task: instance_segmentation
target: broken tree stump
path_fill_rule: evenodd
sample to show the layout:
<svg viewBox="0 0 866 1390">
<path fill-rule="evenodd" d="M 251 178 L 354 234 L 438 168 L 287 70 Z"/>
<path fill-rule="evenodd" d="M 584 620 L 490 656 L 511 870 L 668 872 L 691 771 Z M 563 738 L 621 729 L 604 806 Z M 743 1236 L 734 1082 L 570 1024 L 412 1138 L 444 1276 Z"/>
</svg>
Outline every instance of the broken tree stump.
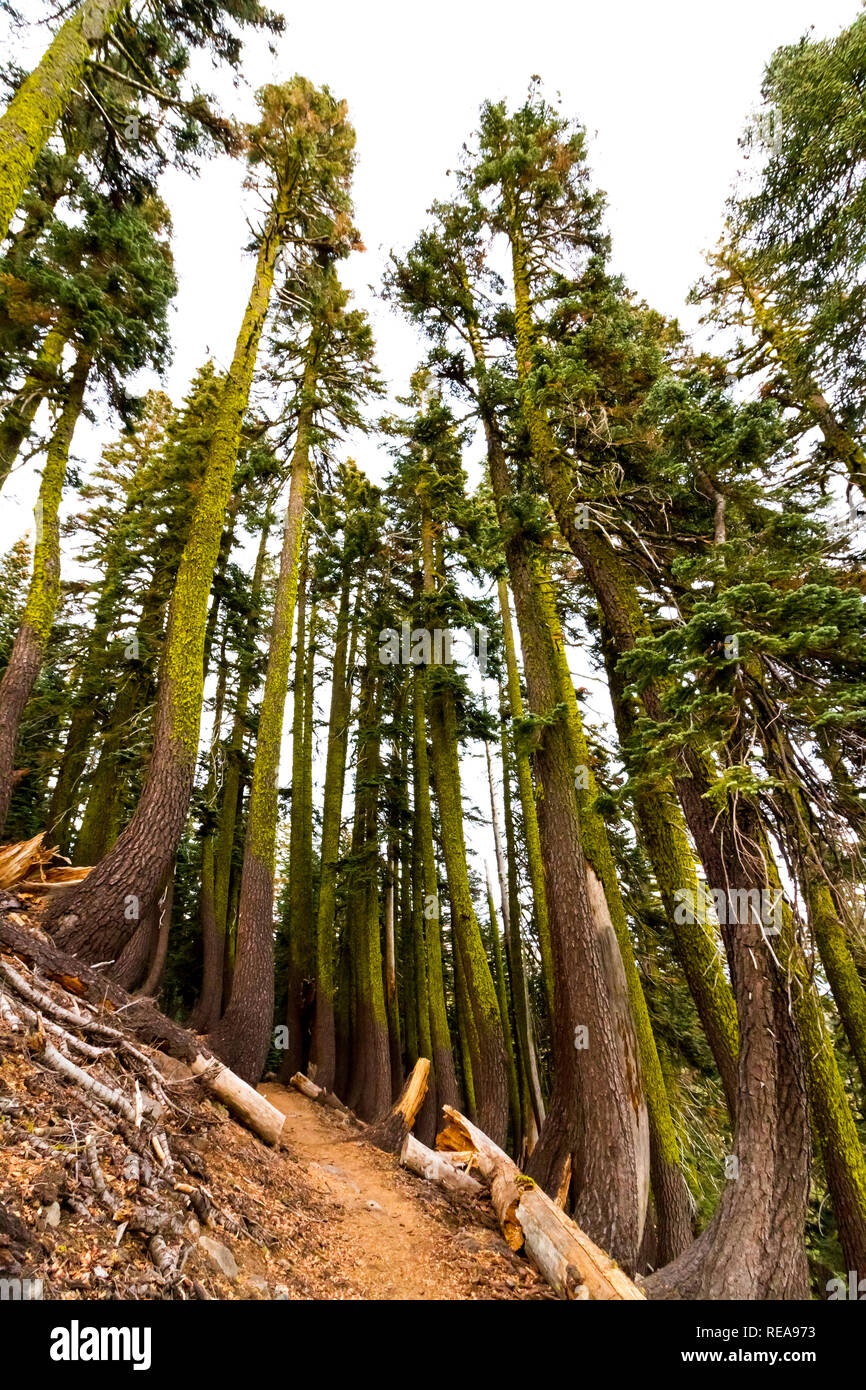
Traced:
<svg viewBox="0 0 866 1390">
<path fill-rule="evenodd" d="M 406 1137 L 411 1130 L 426 1095 L 431 1062 L 426 1058 L 419 1058 L 406 1081 L 398 1098 L 384 1117 L 368 1126 L 363 1135 L 366 1141 L 389 1153 L 400 1154 Z"/>
<path fill-rule="evenodd" d="M 522 1248 L 560 1297 L 574 1299 L 643 1301 L 645 1296 L 611 1258 L 603 1251 L 529 1178 L 521 1174 L 514 1161 L 486 1135 L 452 1107 L 444 1106 L 445 1125 L 437 1138 L 437 1150 L 445 1152 L 472 1150 L 476 1153 L 478 1170 L 491 1188 L 491 1196 L 506 1240 L 513 1249 Z M 523 1234 L 520 1244 L 515 1246 L 518 1230 Z"/>
</svg>

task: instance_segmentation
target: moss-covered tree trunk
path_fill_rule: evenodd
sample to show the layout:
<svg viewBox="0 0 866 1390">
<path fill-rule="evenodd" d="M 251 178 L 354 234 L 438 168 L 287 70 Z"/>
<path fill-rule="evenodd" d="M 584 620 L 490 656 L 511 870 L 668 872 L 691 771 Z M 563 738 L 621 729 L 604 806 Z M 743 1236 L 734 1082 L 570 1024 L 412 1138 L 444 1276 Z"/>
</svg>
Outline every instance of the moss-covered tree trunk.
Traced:
<svg viewBox="0 0 866 1390">
<path fill-rule="evenodd" d="M 63 855 L 68 855 L 74 817 L 80 801 L 82 777 L 86 767 L 96 733 L 96 719 L 92 704 L 89 700 L 87 704 L 76 702 L 66 729 L 62 755 L 47 811 L 47 837 Z"/>
<path fill-rule="evenodd" d="M 795 403 L 809 422 L 820 430 L 830 453 L 844 465 L 851 480 L 866 494 L 866 452 L 860 442 L 843 423 L 808 367 L 802 360 L 802 335 L 796 327 L 792 330 L 779 320 L 761 290 L 743 266 L 729 259 L 725 263 L 733 279 L 740 284 L 751 311 L 756 334 L 785 373 Z"/>
<path fill-rule="evenodd" d="M 360 688 L 358 718 L 358 748 L 355 785 L 355 809 L 352 840 L 352 863 L 347 909 L 347 927 L 352 958 L 353 1006 L 351 1049 L 351 1080 L 348 1103 L 362 1119 L 371 1121 L 382 1116 L 391 1105 L 390 1055 L 381 945 L 379 883 L 378 802 L 381 777 L 380 758 L 381 724 L 380 720 L 381 678 L 372 637 L 368 634 Z"/>
<path fill-rule="evenodd" d="M 93 49 L 115 25 L 126 4 L 126 0 L 83 0 L 57 32 L 37 67 L 25 78 L 0 120 L 0 238 L 5 237 L 42 149 L 55 128 L 82 74 Z"/>
<path fill-rule="evenodd" d="M 571 1179 L 577 1221 L 628 1268 L 635 1268 L 644 1225 L 649 1175 L 648 1140 L 638 1057 L 621 958 L 612 928 L 606 929 L 590 896 L 590 882 L 583 854 L 574 767 L 553 636 L 539 606 L 525 539 L 511 509 L 511 487 L 501 436 L 487 400 L 485 367 L 477 336 L 473 337 L 479 396 L 488 449 L 488 465 L 514 595 L 529 698 L 538 823 L 553 960 L 554 1006 L 551 1024 L 554 1065 L 553 1086 L 542 1131 L 528 1168 L 546 1190 L 556 1195 Z M 526 730 L 516 726 L 522 747 L 526 748 Z"/>
<path fill-rule="evenodd" d="M 142 764 L 141 756 L 130 756 L 130 747 L 135 747 L 140 737 L 139 726 L 153 700 L 157 656 L 163 636 L 167 598 L 160 566 L 154 570 L 143 598 L 134 641 L 129 647 L 132 654 L 104 726 L 95 767 L 90 775 L 83 816 L 75 843 L 73 859 L 77 865 L 96 865 L 111 849 L 121 829 L 124 812 L 130 798 L 129 781 L 138 777 Z"/>
<path fill-rule="evenodd" d="M 696 1297 L 800 1297 L 806 1283 L 803 1230 L 808 1179 L 805 1078 L 800 1042 L 789 1006 L 786 974 L 769 951 L 759 923 L 750 921 L 743 926 L 726 926 L 722 932 L 737 1010 L 739 1041 L 734 1151 L 741 1178 L 727 1184 L 715 1220 L 695 1245 L 652 1281 L 657 1296 Z M 728 891 L 767 892 L 770 888 L 757 834 L 757 822 L 728 803 L 719 811 L 707 799 L 714 776 L 700 754 L 688 746 L 682 752 L 683 774 L 673 778 L 676 792 L 710 886 Z M 542 435 L 543 469 L 558 521 L 593 588 L 619 653 L 627 651 L 649 631 L 634 584 L 610 544 L 597 532 L 580 530 L 574 525 L 573 499 L 566 505 L 565 475 L 547 441 Z M 642 692 L 642 701 L 651 719 L 662 717 L 662 690 L 653 683 Z M 720 1014 L 717 995 L 711 1007 L 717 1020 Z"/>
<path fill-rule="evenodd" d="M 21 717 L 40 671 L 54 620 L 60 589 L 60 538 L 59 511 L 72 439 L 82 408 L 92 358 L 82 350 L 78 355 L 67 385 L 64 402 L 48 445 L 35 512 L 36 527 L 31 580 L 21 624 L 0 687 L 0 835 L 4 828 L 12 794 L 14 762 Z"/>
<path fill-rule="evenodd" d="M 19 452 L 28 435 L 39 406 L 59 377 L 66 334 L 60 327 L 53 327 L 48 332 L 42 342 L 37 360 L 0 419 L 0 488 L 1 490 L 12 469 Z"/>
<path fill-rule="evenodd" d="M 736 1007 L 710 923 L 680 909 L 685 895 L 691 894 L 691 901 L 697 902 L 699 893 L 697 870 L 683 815 L 671 783 L 666 779 L 649 788 L 642 780 L 634 787 L 634 801 L 637 833 L 652 867 L 677 956 L 688 985 L 722 1081 L 732 1122 L 736 1116 L 738 1039 Z M 617 670 L 617 653 L 603 614 L 601 618 L 602 643 L 612 704 L 621 747 L 626 758 L 635 723 L 635 710 Z"/>
<path fill-rule="evenodd" d="M 399 729 L 402 721 L 405 687 L 401 687 L 393 697 L 394 703 L 392 718 L 395 731 L 392 743 L 386 800 L 387 837 L 385 872 L 384 937 L 384 982 L 388 1025 L 392 1096 L 396 1100 L 403 1083 L 403 1051 L 400 1024 L 400 1004 L 398 988 L 396 919 L 397 915 L 399 883 L 398 877 L 399 863 L 400 811 L 405 775 L 401 760 Z"/>
<path fill-rule="evenodd" d="M 292 740 L 292 774 L 287 912 L 285 920 L 287 941 L 286 998 L 285 1021 L 287 1036 L 279 1074 L 285 1083 L 298 1071 L 306 1071 L 306 981 L 310 978 L 314 952 L 312 937 L 313 884 L 312 879 L 312 685 L 315 635 L 313 614 L 307 619 L 310 575 L 308 547 L 305 543 L 298 584 Z"/>
<path fill-rule="evenodd" d="M 434 1043 L 432 1027 L 432 1005 L 428 974 L 428 948 L 425 930 L 425 892 L 423 834 L 418 812 L 421 800 L 419 784 L 420 774 L 417 759 L 413 757 L 413 815 L 411 833 L 411 958 L 412 980 L 411 997 L 416 1018 L 407 1020 L 407 1028 L 410 1032 L 410 1063 L 416 1056 L 425 1056 L 432 1060 L 427 1093 L 416 1122 L 415 1133 L 421 1143 L 433 1145 L 441 1104 L 454 1104 L 457 1100 L 457 1087 L 450 1047 L 440 1041 L 438 1049 Z M 439 1025 L 448 1039 L 448 1025 L 442 978 L 441 944 L 438 944 L 438 981 L 442 994 L 439 1007 L 441 1017 Z M 415 674 L 410 679 L 410 697 L 414 708 L 419 679 Z M 443 1080 L 445 1095 L 450 1087 L 455 1100 L 438 1100 Z M 437 940 L 439 936 L 438 917 L 435 924 Z M 432 841 L 428 849 L 432 857 Z"/>
<path fill-rule="evenodd" d="M 441 918 L 434 844 L 427 735 L 426 698 L 423 672 L 415 668 L 411 680 L 413 743 L 413 794 L 414 828 L 418 866 L 413 912 L 416 970 L 416 988 L 419 1012 L 419 1047 L 425 1044 L 425 1020 L 423 1014 L 423 1000 L 427 999 L 431 1065 L 429 1089 L 435 1096 L 433 1114 L 434 1127 L 444 1105 L 459 1106 L 459 1095 L 447 1011 L 441 927 Z"/>
<path fill-rule="evenodd" d="M 320 850 L 320 879 L 316 923 L 316 998 L 311 1055 L 314 1063 L 317 1084 L 329 1090 L 334 1089 L 336 1069 L 336 1044 L 334 1007 L 337 910 L 337 885 L 352 686 L 348 657 L 349 648 L 351 585 L 347 572 L 342 579 L 335 637 L 323 798 Z M 354 627 L 356 631 L 361 616 L 356 613 Z"/>
<path fill-rule="evenodd" d="M 713 1234 L 704 1233 L 698 1251 L 693 1244 L 670 1265 L 676 1287 L 700 1288 L 704 1297 L 800 1297 L 805 1284 L 803 1226 L 808 1180 L 808 1145 L 804 1147 L 805 1103 L 802 1063 L 797 1032 L 785 1003 L 783 973 L 764 945 L 756 949 L 754 922 L 723 932 L 738 1012 L 740 1043 L 738 1082 L 736 1153 L 748 1172 L 726 1187 Z M 636 590 L 620 591 L 615 620 L 608 611 L 613 567 L 597 564 L 599 553 L 613 549 L 600 532 L 577 527 L 575 497 L 544 413 L 534 403 L 529 388 L 534 334 L 528 265 L 518 226 L 512 219 L 511 241 L 516 310 L 518 375 L 523 385 L 522 407 L 535 459 L 563 534 L 593 583 L 592 574 L 605 581 L 595 593 L 616 638 L 624 615 L 630 631 L 642 618 Z M 738 825 L 735 812 L 713 814 L 703 794 L 709 788 L 705 768 L 697 780 L 690 765 L 691 779 L 677 779 L 677 790 L 711 886 L 767 890 L 767 878 L 756 840 L 757 825 Z M 758 1113 L 754 1095 L 766 1068 L 765 1107 Z M 730 1288 L 752 1292 L 725 1293 Z"/>
<path fill-rule="evenodd" d="M 464 979 L 472 1067 L 479 1125 L 498 1144 L 504 1144 L 507 1129 L 508 1099 L 504 1036 L 495 987 L 486 956 L 469 885 L 460 780 L 458 732 L 454 694 L 443 668 L 432 666 L 427 669 L 428 710 L 432 765 L 440 823 L 442 848 L 453 914 L 452 927 Z M 425 496 L 421 497 L 421 533 L 423 589 L 426 596 L 433 596 L 438 588 L 434 560 L 435 529 Z"/>
<path fill-rule="evenodd" d="M 219 962 L 214 961 L 215 980 L 209 984 L 206 971 L 202 986 L 203 992 L 213 992 L 215 1000 L 215 1017 L 219 1017 L 221 999 L 227 1007 L 226 972 L 226 958 L 230 945 L 228 934 L 230 911 L 230 894 L 234 853 L 237 841 L 243 790 L 244 743 L 248 732 L 249 700 L 255 677 L 256 646 L 259 602 L 262 594 L 270 524 L 266 521 L 261 533 L 251 588 L 251 611 L 245 629 L 239 679 L 235 697 L 231 731 L 226 750 L 223 790 L 214 853 L 214 914 L 216 931 L 224 943 L 223 959 Z"/>
<path fill-rule="evenodd" d="M 549 1017 L 553 1017 L 554 999 L 553 963 L 544 874 L 534 790 L 529 756 L 521 745 L 513 749 L 522 819 L 527 863 L 542 962 L 542 972 Z M 517 728 L 524 717 L 523 703 L 506 578 L 502 575 L 498 581 L 498 593 L 506 659 L 507 693 L 512 723 Z"/>
<path fill-rule="evenodd" d="M 534 1148 L 544 1119 L 545 1110 L 538 1068 L 533 1022 L 520 928 L 520 908 L 517 872 L 517 845 L 512 804 L 511 772 L 512 756 L 507 706 L 504 688 L 500 686 L 500 732 L 503 773 L 503 804 L 506 860 L 508 913 L 503 912 L 506 924 L 506 949 L 511 987 L 519 1061 L 523 1137 L 527 1155 Z"/>
<path fill-rule="evenodd" d="M 486 886 L 486 892 L 493 972 L 505 1044 L 509 1110 L 513 1153 L 520 1153 L 523 1147 L 523 1134 L 517 1062 L 511 1020 L 509 993 L 502 946 L 492 888 L 488 878 Z"/>
<path fill-rule="evenodd" d="M 260 713 L 246 829 L 238 923 L 236 965 L 229 1007 L 210 1036 L 210 1044 L 225 1063 L 254 1084 L 259 1080 L 271 1041 L 274 991 L 273 968 L 273 915 L 279 768 L 285 705 L 289 680 L 292 629 L 297 595 L 306 497 L 309 479 L 313 389 L 315 385 L 316 353 L 311 348 L 306 363 L 302 402 L 292 460 L 291 481 L 269 643 L 268 661 Z"/>
<path fill-rule="evenodd" d="M 202 986 L 190 1019 L 190 1026 L 199 1032 L 205 1032 L 217 1022 L 220 1010 L 224 940 L 218 929 L 215 906 L 215 836 L 209 818 L 215 814 L 220 787 L 219 769 L 223 718 L 228 680 L 227 638 L 228 625 L 224 629 L 218 662 L 213 721 L 208 761 L 208 775 L 203 794 L 205 822 L 201 843 L 199 898 L 199 925 L 202 943 L 203 965 Z"/>
<path fill-rule="evenodd" d="M 810 1150 L 803 1051 L 792 1011 L 789 972 L 766 936 L 760 913 L 749 910 L 742 920 L 729 921 L 721 927 L 737 1006 L 740 1046 L 738 1072 L 737 1119 L 731 1155 L 734 1177 L 727 1181 L 712 1223 L 683 1255 L 651 1277 L 647 1285 L 652 1297 L 733 1299 L 794 1299 L 807 1297 L 808 1277 L 804 1240 Z M 727 893 L 766 892 L 771 888 L 758 819 L 747 803 L 712 808 L 703 795 L 709 788 L 697 761 L 688 786 L 681 794 L 710 886 L 723 885 Z"/>
<path fill-rule="evenodd" d="M 846 1267 L 860 1270 L 866 1263 L 866 1159 L 838 1063 L 827 1020 L 788 905 L 783 902 L 781 932 L 771 942 L 788 976 L 795 1020 L 802 1044 L 813 1129 L 830 1194 Z M 768 881 L 782 898 L 782 886 L 769 842 L 762 834 L 761 845 L 768 868 Z"/>
<path fill-rule="evenodd" d="M 230 368 L 216 409 L 201 490 L 174 586 L 160 671 L 153 750 L 144 787 L 132 819 L 107 855 L 78 887 L 60 895 L 49 905 L 47 920 L 69 950 L 91 960 L 112 958 L 119 953 L 143 913 L 151 907 L 168 872 L 186 819 L 195 771 L 203 690 L 203 660 L 209 596 L 216 566 L 261 335 L 269 305 L 288 194 L 279 191 L 260 241 L 253 284 Z"/>
</svg>

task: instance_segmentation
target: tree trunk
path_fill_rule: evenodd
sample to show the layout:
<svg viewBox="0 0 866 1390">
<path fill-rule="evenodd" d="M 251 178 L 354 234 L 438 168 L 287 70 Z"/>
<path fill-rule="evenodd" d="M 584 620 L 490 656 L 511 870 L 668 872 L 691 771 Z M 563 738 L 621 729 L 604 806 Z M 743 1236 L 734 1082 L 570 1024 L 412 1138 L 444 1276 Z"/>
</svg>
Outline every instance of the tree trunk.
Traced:
<svg viewBox="0 0 866 1390">
<path fill-rule="evenodd" d="M 59 327 L 52 327 L 46 334 L 41 344 L 38 357 L 19 390 L 6 408 L 0 421 L 0 490 L 8 478 L 20 450 L 28 435 L 39 407 L 54 382 L 59 382 L 66 335 Z"/>
<path fill-rule="evenodd" d="M 419 1045 L 424 1051 L 425 1035 L 422 996 L 427 998 L 429 1009 L 430 1054 L 432 1059 L 435 1096 L 432 1119 L 434 1128 L 439 1109 L 446 1104 L 457 1104 L 459 1096 L 447 1011 L 442 950 L 441 919 L 433 833 L 424 679 L 422 673 L 416 669 L 411 676 L 413 732 L 413 777 L 414 827 L 417 840 L 418 868 L 417 888 L 413 909 L 415 924 L 416 974 L 419 1014 Z M 430 1117 L 422 1113 L 427 1124 Z"/>
<path fill-rule="evenodd" d="M 533 751 L 538 817 L 554 961 L 555 1003 L 551 1026 L 555 1068 L 553 1088 L 540 1138 L 529 1163 L 530 1172 L 549 1193 L 556 1194 L 567 1174 L 572 1171 L 576 1219 L 627 1268 L 635 1268 L 645 1218 L 648 1177 L 647 1134 L 638 1057 L 621 957 L 613 930 L 601 911 L 604 895 L 594 889 L 581 849 L 581 822 L 575 786 L 575 761 L 564 714 L 554 715 L 564 698 L 552 633 L 545 624 L 523 538 L 509 514 L 510 482 L 496 424 L 485 408 L 490 475 L 504 539 L 520 631 L 531 712 L 542 720 Z"/>
<path fill-rule="evenodd" d="M 0 120 L 0 239 L 4 238 L 42 150 L 61 117 L 94 48 L 114 26 L 125 6 L 126 0 L 81 0 L 80 4 L 57 32 L 38 65 L 22 83 Z"/>
<path fill-rule="evenodd" d="M 698 875 L 683 816 L 672 785 L 667 780 L 650 788 L 639 782 L 634 791 L 636 830 L 652 867 L 677 955 L 722 1081 L 732 1122 L 736 1116 L 738 1037 L 736 1007 L 710 924 L 691 913 L 692 920 L 682 921 L 681 893 L 691 893 L 693 902 L 698 900 Z M 601 620 L 602 642 L 615 721 L 624 758 L 628 759 L 628 745 L 634 729 L 634 710 L 616 668 L 618 656 L 603 614 Z"/>
<path fill-rule="evenodd" d="M 316 990 L 314 1028 L 311 1055 L 315 1064 L 317 1083 L 329 1090 L 334 1086 L 336 1062 L 335 1018 L 334 1014 L 337 883 L 348 738 L 348 724 L 351 710 L 352 678 L 348 656 L 350 616 L 350 578 L 347 572 L 342 580 L 335 640 L 323 800 L 320 854 L 320 881 L 316 925 Z M 359 617 L 357 613 L 353 630 L 358 630 Z"/>
<path fill-rule="evenodd" d="M 174 586 L 161 665 L 153 748 L 145 784 L 132 819 L 111 850 L 79 888 L 50 903 L 45 925 L 58 932 L 67 949 L 92 960 L 116 955 L 134 930 L 134 923 L 155 900 L 172 861 L 187 817 L 196 764 L 203 686 L 203 659 L 209 595 L 219 552 L 244 417 L 247 408 L 260 338 L 268 308 L 287 197 L 280 191 L 261 240 L 252 292 L 216 413 L 202 486 Z"/>
<path fill-rule="evenodd" d="M 353 865 L 347 911 L 347 926 L 352 956 L 354 1015 L 352 1026 L 352 1076 L 347 1103 L 364 1120 L 371 1121 L 384 1114 L 391 1102 L 390 1057 L 380 938 L 378 869 L 378 799 L 380 776 L 380 738 L 379 707 L 381 688 L 372 637 L 368 633 L 366 659 L 362 673 L 358 718 L 358 749 L 355 790 L 355 812 L 352 842 Z"/>
<path fill-rule="evenodd" d="M 474 908 L 468 877 L 458 754 L 458 736 L 454 693 L 440 667 L 429 667 L 426 676 L 433 773 L 440 820 L 443 853 L 452 907 L 452 929 L 465 983 L 465 1000 L 471 1024 L 469 1039 L 474 1090 L 480 1123 L 497 1142 L 504 1142 L 507 1129 L 508 1101 L 503 1023 Z M 437 589 L 434 558 L 435 526 L 426 497 L 421 497 L 421 529 L 423 588 L 425 595 L 434 595 Z"/>
<path fill-rule="evenodd" d="M 545 1113 L 538 1067 L 532 1017 L 520 929 L 520 908 L 517 877 L 517 850 L 512 808 L 511 773 L 511 749 L 504 689 L 500 686 L 500 709 L 501 751 L 503 771 L 503 802 L 506 846 L 508 911 L 506 944 L 520 1066 L 522 1123 L 527 1155 L 534 1148 Z"/>
<path fill-rule="evenodd" d="M 290 490 L 269 646 L 268 662 L 261 708 L 246 830 L 238 925 L 237 959 L 229 1007 L 210 1037 L 210 1046 L 234 1070 L 253 1085 L 259 1080 L 271 1042 L 273 1021 L 273 912 L 279 769 L 285 703 L 288 688 L 292 629 L 296 602 L 310 457 L 311 401 L 315 380 L 315 353 L 310 351 L 305 371 L 304 398 L 293 456 Z"/>
<path fill-rule="evenodd" d="M 312 925 L 312 826 L 307 804 L 307 786 L 311 779 L 312 730 L 307 727 L 308 717 L 312 718 L 312 707 L 307 708 L 307 671 L 313 660 L 313 630 L 307 627 L 307 599 L 310 577 L 307 546 L 305 542 L 298 583 L 292 742 L 292 796 L 291 800 L 287 929 L 287 989 L 286 1012 L 287 1042 L 280 1066 L 280 1079 L 286 1082 L 297 1072 L 305 1071 L 307 1060 L 305 1040 L 305 984 L 313 954 L 310 936 Z"/>
<path fill-rule="evenodd" d="M 81 349 L 69 380 L 63 406 L 49 442 L 35 511 L 36 529 L 31 580 L 22 621 L 0 687 L 0 835 L 5 825 L 13 788 L 14 760 L 22 714 L 38 677 L 53 624 L 60 590 L 60 536 L 59 513 L 72 439 L 82 408 L 92 357 Z"/>
<path fill-rule="evenodd" d="M 509 1108 L 513 1151 L 520 1154 L 523 1144 L 522 1117 L 514 1043 L 509 1004 L 508 983 L 505 970 L 501 940 L 492 890 L 488 878 L 486 891 L 492 953 L 494 979 L 504 1035 Z"/>
<path fill-rule="evenodd" d="M 525 842 L 527 862 L 542 961 L 542 970 L 549 1016 L 553 1018 L 554 998 L 553 968 L 544 873 L 530 760 L 526 752 L 515 741 L 514 755 Z M 508 702 L 513 726 L 524 718 L 523 704 L 509 601 L 507 583 L 504 577 L 498 579 L 499 606 L 503 629 L 506 664 Z"/>
</svg>

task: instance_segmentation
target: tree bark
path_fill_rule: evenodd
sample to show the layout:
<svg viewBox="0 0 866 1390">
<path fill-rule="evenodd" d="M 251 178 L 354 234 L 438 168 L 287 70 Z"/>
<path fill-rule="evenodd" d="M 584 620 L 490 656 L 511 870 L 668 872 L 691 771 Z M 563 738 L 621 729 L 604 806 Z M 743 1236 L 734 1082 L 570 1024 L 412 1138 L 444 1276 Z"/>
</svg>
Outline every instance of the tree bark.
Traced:
<svg viewBox="0 0 866 1390">
<path fill-rule="evenodd" d="M 497 1141 L 504 1142 L 507 1128 L 508 1099 L 503 1024 L 474 906 L 468 879 L 458 754 L 458 734 L 453 690 L 443 680 L 442 668 L 428 667 L 426 679 L 433 773 L 440 820 L 442 846 L 452 908 L 452 929 L 464 979 L 469 1043 L 474 1091 L 480 1122 Z M 425 495 L 420 496 L 423 589 L 426 596 L 434 595 L 437 588 L 434 556 L 436 527 Z"/>
<path fill-rule="evenodd" d="M 310 350 L 305 370 L 304 395 L 292 461 L 291 482 L 269 645 L 268 663 L 262 700 L 246 830 L 238 924 L 237 958 L 229 1007 L 210 1036 L 210 1046 L 238 1073 L 254 1085 L 260 1078 L 271 1042 L 274 991 L 273 970 L 273 913 L 279 767 L 285 704 L 288 687 L 292 629 L 297 593 L 306 496 L 309 476 L 312 398 L 316 377 L 316 352 Z"/>
<path fill-rule="evenodd" d="M 83 0 L 58 31 L 36 68 L 25 78 L 0 120 L 0 167 L 3 171 L 0 183 L 0 239 L 4 238 L 42 150 L 57 124 L 94 48 L 113 27 L 124 9 L 125 0 Z"/>
<path fill-rule="evenodd" d="M 154 902 L 174 856 L 187 815 L 195 771 L 203 688 L 203 656 L 209 597 L 231 491 L 244 414 L 247 408 L 259 344 L 268 308 L 288 195 L 279 191 L 260 243 L 252 291 L 215 417 L 202 487 L 174 587 L 160 672 L 153 750 L 143 791 L 131 821 L 110 851 L 79 888 L 51 903 L 46 923 L 71 951 L 93 960 L 118 955 L 141 915 Z"/>
<path fill-rule="evenodd" d="M 352 677 L 349 673 L 350 579 L 346 572 L 341 586 L 334 651 L 323 801 L 320 852 L 320 880 L 316 924 L 316 986 L 315 1013 L 311 1054 L 318 1083 L 327 1089 L 333 1089 L 336 1067 L 336 1045 L 334 1007 L 335 980 L 334 975 L 337 882 L 348 737 L 348 723 L 351 709 Z"/>
<path fill-rule="evenodd" d="M 82 349 L 78 355 L 67 386 L 64 402 L 49 442 L 35 511 L 36 527 L 31 581 L 21 624 L 0 687 L 0 835 L 5 825 L 13 788 L 14 760 L 22 714 L 38 677 L 53 624 L 60 590 L 60 535 L 59 512 L 73 435 L 83 407 L 84 396 L 92 357 Z"/>
</svg>

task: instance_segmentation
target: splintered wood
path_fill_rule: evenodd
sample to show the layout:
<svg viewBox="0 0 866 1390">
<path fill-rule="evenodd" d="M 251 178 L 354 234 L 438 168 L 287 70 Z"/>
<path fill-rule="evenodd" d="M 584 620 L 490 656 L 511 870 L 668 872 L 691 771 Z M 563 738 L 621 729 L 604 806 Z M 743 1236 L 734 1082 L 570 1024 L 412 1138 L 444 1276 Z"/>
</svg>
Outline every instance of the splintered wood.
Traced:
<svg viewBox="0 0 866 1390">
<path fill-rule="evenodd" d="M 375 1122 L 365 1131 L 364 1138 L 385 1151 L 399 1154 L 421 1108 L 426 1094 L 431 1062 L 426 1058 L 419 1058 L 390 1111 L 380 1120 Z"/>
<path fill-rule="evenodd" d="M 56 864 L 52 862 L 60 857 L 56 848 L 49 848 L 44 845 L 44 834 L 40 834 L 29 840 L 0 847 L 0 889 L 18 888 L 25 892 L 48 892 L 83 880 L 90 872 L 90 866 L 72 866 L 64 863 Z"/>
<path fill-rule="evenodd" d="M 45 850 L 43 844 L 44 834 L 40 834 L 29 840 L 0 847 L 0 889 L 7 889 L 21 882 L 32 868 L 49 862 L 54 858 L 55 850 Z"/>
</svg>

